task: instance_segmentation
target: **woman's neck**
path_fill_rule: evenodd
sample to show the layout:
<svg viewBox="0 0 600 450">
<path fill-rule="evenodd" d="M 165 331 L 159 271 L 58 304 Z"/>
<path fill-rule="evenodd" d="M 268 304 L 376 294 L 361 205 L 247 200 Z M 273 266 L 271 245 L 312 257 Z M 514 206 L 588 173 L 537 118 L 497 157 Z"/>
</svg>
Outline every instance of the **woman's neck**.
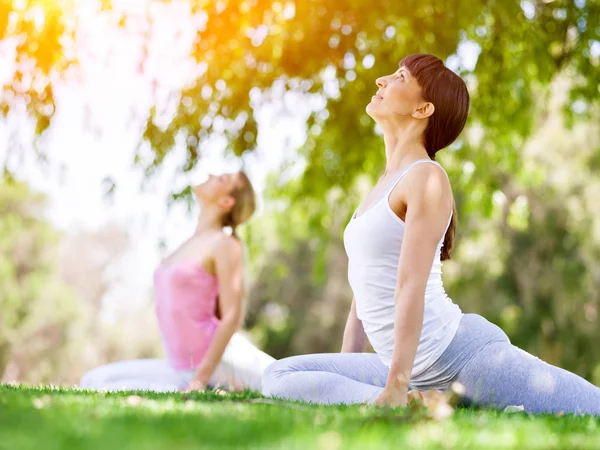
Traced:
<svg viewBox="0 0 600 450">
<path fill-rule="evenodd" d="M 409 125 L 401 128 L 397 126 L 387 129 L 383 129 L 384 140 L 386 156 L 386 164 L 384 176 L 390 173 L 394 173 L 416 160 L 420 159 L 429 158 L 427 151 L 424 145 L 422 136 L 424 131 L 421 126 L 411 126 Z"/>
<path fill-rule="evenodd" d="M 205 211 L 199 215 L 195 232 L 194 234 L 197 235 L 209 231 L 219 231 L 223 228 L 221 216 L 210 211 Z"/>
</svg>

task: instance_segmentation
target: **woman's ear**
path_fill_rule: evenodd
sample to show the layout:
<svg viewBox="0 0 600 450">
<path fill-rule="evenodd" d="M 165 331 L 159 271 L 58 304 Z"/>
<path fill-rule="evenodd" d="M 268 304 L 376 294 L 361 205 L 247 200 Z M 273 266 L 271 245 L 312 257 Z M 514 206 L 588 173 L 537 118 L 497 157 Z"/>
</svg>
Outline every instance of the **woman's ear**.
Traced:
<svg viewBox="0 0 600 450">
<path fill-rule="evenodd" d="M 419 106 L 413 113 L 412 116 L 417 119 L 424 119 L 429 117 L 434 114 L 435 108 L 432 102 L 425 102 Z"/>
<path fill-rule="evenodd" d="M 217 203 L 220 207 L 228 211 L 232 209 L 236 201 L 235 198 L 229 195 L 227 195 L 220 198 Z"/>
</svg>

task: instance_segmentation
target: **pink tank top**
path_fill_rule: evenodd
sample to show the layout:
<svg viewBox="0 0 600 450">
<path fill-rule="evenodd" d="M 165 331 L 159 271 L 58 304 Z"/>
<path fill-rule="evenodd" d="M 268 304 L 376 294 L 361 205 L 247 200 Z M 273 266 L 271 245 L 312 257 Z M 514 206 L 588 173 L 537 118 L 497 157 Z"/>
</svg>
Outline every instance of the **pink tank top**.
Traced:
<svg viewBox="0 0 600 450">
<path fill-rule="evenodd" d="M 181 260 L 171 264 L 158 266 L 154 274 L 154 284 L 155 308 L 165 352 L 170 365 L 176 370 L 193 370 L 198 366 L 204 356 L 220 322 L 215 315 L 215 310 L 218 293 L 218 285 L 216 277 L 206 271 L 198 261 L 192 260 Z"/>
</svg>

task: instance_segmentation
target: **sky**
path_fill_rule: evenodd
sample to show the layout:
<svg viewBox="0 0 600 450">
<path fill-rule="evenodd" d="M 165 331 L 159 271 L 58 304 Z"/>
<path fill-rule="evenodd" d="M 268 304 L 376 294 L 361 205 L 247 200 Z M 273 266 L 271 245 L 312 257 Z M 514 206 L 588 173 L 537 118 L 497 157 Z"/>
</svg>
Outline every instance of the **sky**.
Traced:
<svg viewBox="0 0 600 450">
<path fill-rule="evenodd" d="M 160 19 L 154 21 L 151 30 L 145 28 L 146 1 L 140 0 L 121 0 L 114 3 L 132 18 L 124 30 L 109 23 L 106 16 L 97 16 L 93 0 L 78 0 L 80 47 L 75 49 L 79 62 L 78 68 L 58 85 L 56 96 L 57 109 L 52 126 L 42 142 L 50 164 L 46 166 L 34 162 L 32 152 L 25 152 L 16 173 L 36 189 L 46 193 L 50 201 L 47 213 L 48 220 L 65 233 L 96 230 L 108 224 L 119 224 L 130 234 L 130 246 L 126 253 L 109 267 L 109 272 L 120 273 L 119 282 L 112 285 L 104 303 L 109 317 L 120 307 L 133 308 L 148 301 L 151 290 L 152 272 L 166 253 L 159 251 L 159 241 L 164 238 L 168 253 L 193 233 L 197 211 L 190 215 L 183 204 L 167 210 L 167 197 L 170 192 L 201 181 L 210 173 L 238 170 L 239 160 L 224 156 L 222 140 L 214 139 L 196 168 L 187 175 L 175 174 L 175 165 L 182 160 L 183 149 L 179 145 L 166 160 L 162 172 L 141 190 L 143 175 L 131 165 L 142 131 L 143 119 L 153 101 L 153 96 L 162 99 L 192 80 L 196 68 L 187 56 L 195 32 L 185 14 L 185 3 L 155 4 L 150 12 Z M 290 159 L 303 166 L 295 150 L 305 140 L 304 121 L 313 105 L 289 92 L 277 102 L 258 111 L 259 133 L 258 148 L 245 159 L 245 167 L 258 193 L 262 194 L 266 174 Z M 31 127 L 18 115 L 0 125 L 0 161 L 5 159 L 9 133 L 17 129 L 25 140 L 31 136 Z M 478 53 L 478 47 L 466 41 L 447 62 L 452 69 L 460 62 L 465 67 L 474 66 Z M 104 194 L 106 176 L 115 181 L 117 187 L 111 202 Z M 152 38 L 147 49 L 143 47 L 142 34 L 151 32 Z M 0 62 L 7 52 L 0 44 Z M 284 108 L 293 110 L 295 114 L 281 114 Z M 153 80 L 160 88 L 152 90 Z M 0 83 L 3 74 L 0 63 Z M 142 58 L 145 50 L 148 58 Z"/>
</svg>

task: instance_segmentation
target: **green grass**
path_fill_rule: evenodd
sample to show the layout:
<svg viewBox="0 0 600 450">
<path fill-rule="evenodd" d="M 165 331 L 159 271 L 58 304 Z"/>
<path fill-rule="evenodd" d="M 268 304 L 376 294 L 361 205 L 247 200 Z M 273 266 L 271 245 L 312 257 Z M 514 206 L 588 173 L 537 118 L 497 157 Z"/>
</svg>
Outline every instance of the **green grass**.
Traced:
<svg viewBox="0 0 600 450">
<path fill-rule="evenodd" d="M 162 394 L 146 392 L 102 393 L 73 389 L 0 385 L 0 449 L 20 450 L 25 449 L 48 450 L 61 449 L 169 449 L 176 450 L 206 448 L 359 449 L 405 448 L 458 449 L 556 449 L 561 448 L 600 449 L 600 417 L 511 414 L 492 411 L 457 409 L 451 418 L 441 421 L 432 420 L 423 410 L 387 410 L 379 408 L 352 406 L 325 407 L 296 403 L 272 402 L 252 393 L 220 395 L 213 392 L 190 394 Z"/>
</svg>

